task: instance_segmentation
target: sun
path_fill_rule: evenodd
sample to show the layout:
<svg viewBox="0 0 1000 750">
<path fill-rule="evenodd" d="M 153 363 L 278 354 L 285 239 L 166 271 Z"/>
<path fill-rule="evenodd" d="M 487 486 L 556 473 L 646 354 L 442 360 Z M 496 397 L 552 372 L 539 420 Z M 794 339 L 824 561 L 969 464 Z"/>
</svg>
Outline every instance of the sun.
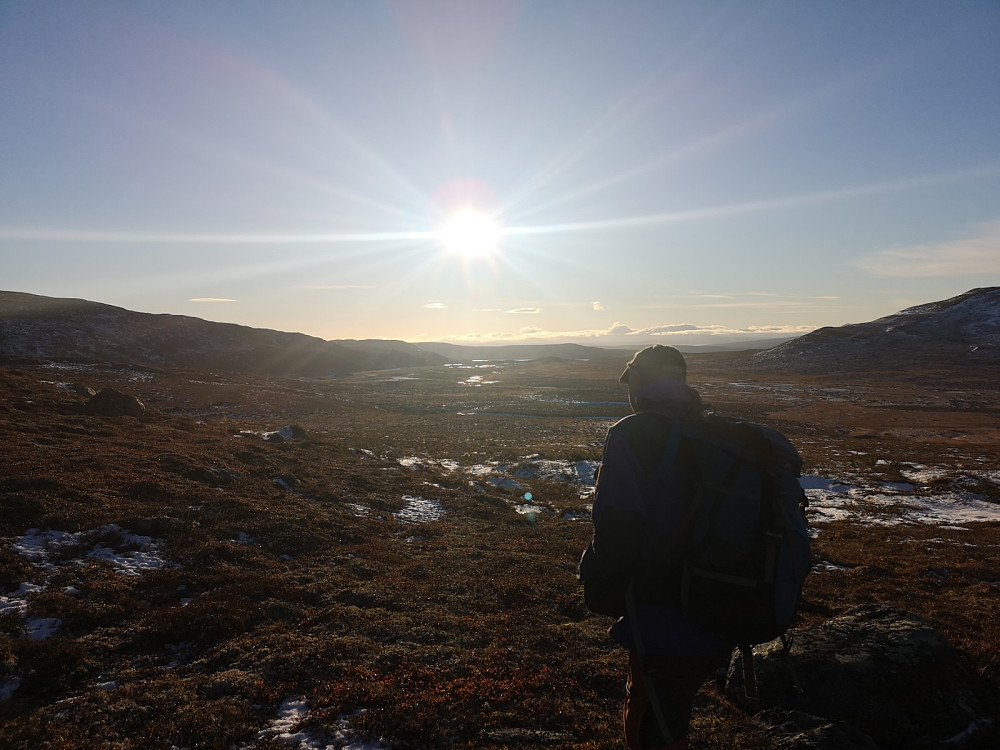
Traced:
<svg viewBox="0 0 1000 750">
<path fill-rule="evenodd" d="M 466 207 L 451 215 L 442 227 L 439 234 L 443 246 L 450 253 L 458 256 L 465 260 L 486 259 L 494 255 L 499 244 L 500 228 L 493 217 L 475 208 Z"/>
</svg>

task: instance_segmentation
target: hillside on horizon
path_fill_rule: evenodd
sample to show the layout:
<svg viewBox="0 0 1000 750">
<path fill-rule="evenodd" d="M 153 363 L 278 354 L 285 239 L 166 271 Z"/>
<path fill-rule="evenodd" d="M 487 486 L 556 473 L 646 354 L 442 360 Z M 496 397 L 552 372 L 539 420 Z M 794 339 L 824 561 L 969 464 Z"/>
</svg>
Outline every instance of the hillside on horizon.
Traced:
<svg viewBox="0 0 1000 750">
<path fill-rule="evenodd" d="M 869 368 L 892 369 L 905 368 L 916 362 L 969 366 L 997 366 L 1000 362 L 1000 287 L 982 287 L 948 299 L 914 306 L 869 322 L 822 328 L 755 355 L 753 359 L 756 366 L 813 371 L 849 371 Z"/>
<path fill-rule="evenodd" d="M 124 362 L 135 365 L 210 368 L 250 374 L 301 377 L 336 377 L 357 372 L 441 364 L 448 361 L 621 358 L 626 348 L 590 346 L 572 343 L 533 343 L 481 345 L 372 339 L 322 339 L 309 335 L 210 321 L 183 315 L 143 313 L 83 299 L 59 298 L 0 290 L 0 356 L 90 362 Z M 676 346 L 687 354 L 757 352 L 747 357 L 747 364 L 754 368 L 837 371 L 862 369 L 875 365 L 890 369 L 915 360 L 963 365 L 994 364 L 1000 361 L 1000 287 L 976 288 L 956 297 L 912 307 L 874 321 L 822 328 L 794 339 L 771 339 L 705 346 Z M 634 350 L 649 344 L 637 341 Z"/>
</svg>

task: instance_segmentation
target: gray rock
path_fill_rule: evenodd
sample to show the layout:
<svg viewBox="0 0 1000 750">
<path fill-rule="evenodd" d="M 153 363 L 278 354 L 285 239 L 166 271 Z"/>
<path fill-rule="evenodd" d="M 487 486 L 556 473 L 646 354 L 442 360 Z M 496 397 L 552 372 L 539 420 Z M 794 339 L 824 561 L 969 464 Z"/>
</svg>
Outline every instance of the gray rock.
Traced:
<svg viewBox="0 0 1000 750">
<path fill-rule="evenodd" d="M 931 747 L 962 732 L 974 721 L 991 714 L 974 687 L 976 680 L 963 664 L 959 654 L 929 625 L 912 614 L 878 605 L 866 605 L 818 626 L 794 630 L 791 648 L 785 653 L 779 640 L 754 649 L 754 664 L 762 708 L 779 707 L 847 723 L 874 738 L 878 745 L 887 748 Z M 727 675 L 727 693 L 736 701 L 744 701 L 742 664 L 737 651 Z"/>
<path fill-rule="evenodd" d="M 99 416 L 127 416 L 140 417 L 145 414 L 145 405 L 135 396 L 126 394 L 111 388 L 105 388 L 93 395 L 87 402 L 85 409 L 88 414 Z"/>
<path fill-rule="evenodd" d="M 833 721 L 797 711 L 789 711 L 781 709 L 769 709 L 758 714 L 756 718 L 766 729 L 766 733 L 770 740 L 769 746 L 774 750 L 879 750 L 878 746 L 870 736 L 853 727 L 845 722 Z"/>
<path fill-rule="evenodd" d="M 75 394 L 89 398 L 93 397 L 97 392 L 91 387 L 81 384 L 74 384 L 70 386 L 69 390 Z"/>
</svg>

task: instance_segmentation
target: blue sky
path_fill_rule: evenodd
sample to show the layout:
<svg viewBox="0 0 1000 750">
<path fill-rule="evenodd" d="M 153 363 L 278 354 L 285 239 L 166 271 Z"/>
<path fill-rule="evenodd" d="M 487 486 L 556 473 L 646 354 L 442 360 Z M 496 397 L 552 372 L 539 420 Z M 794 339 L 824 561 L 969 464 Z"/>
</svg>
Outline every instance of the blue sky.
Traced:
<svg viewBox="0 0 1000 750">
<path fill-rule="evenodd" d="M 3 1 L 0 12 L 0 289 L 93 300 L 146 312 L 173 313 L 320 336 L 468 342 L 573 341 L 604 345 L 658 341 L 679 345 L 742 337 L 770 337 L 861 321 L 1000 282 L 1000 5 L 994 1 L 609 2 L 542 0 L 534 2 L 199 2 Z M 494 232 L 492 249 L 466 256 L 444 242 L 443 229 L 461 208 L 474 208 Z"/>
</svg>

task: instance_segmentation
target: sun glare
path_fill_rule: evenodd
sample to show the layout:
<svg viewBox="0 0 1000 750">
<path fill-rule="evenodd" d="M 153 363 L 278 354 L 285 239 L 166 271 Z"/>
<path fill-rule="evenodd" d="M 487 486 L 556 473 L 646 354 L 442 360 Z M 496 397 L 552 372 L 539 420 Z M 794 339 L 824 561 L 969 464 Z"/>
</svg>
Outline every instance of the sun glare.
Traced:
<svg viewBox="0 0 1000 750">
<path fill-rule="evenodd" d="M 473 208 L 464 208 L 451 216 L 445 223 L 440 232 L 441 241 L 448 252 L 468 260 L 491 257 L 496 250 L 499 242 L 500 232 L 497 222 L 489 215 Z"/>
</svg>

